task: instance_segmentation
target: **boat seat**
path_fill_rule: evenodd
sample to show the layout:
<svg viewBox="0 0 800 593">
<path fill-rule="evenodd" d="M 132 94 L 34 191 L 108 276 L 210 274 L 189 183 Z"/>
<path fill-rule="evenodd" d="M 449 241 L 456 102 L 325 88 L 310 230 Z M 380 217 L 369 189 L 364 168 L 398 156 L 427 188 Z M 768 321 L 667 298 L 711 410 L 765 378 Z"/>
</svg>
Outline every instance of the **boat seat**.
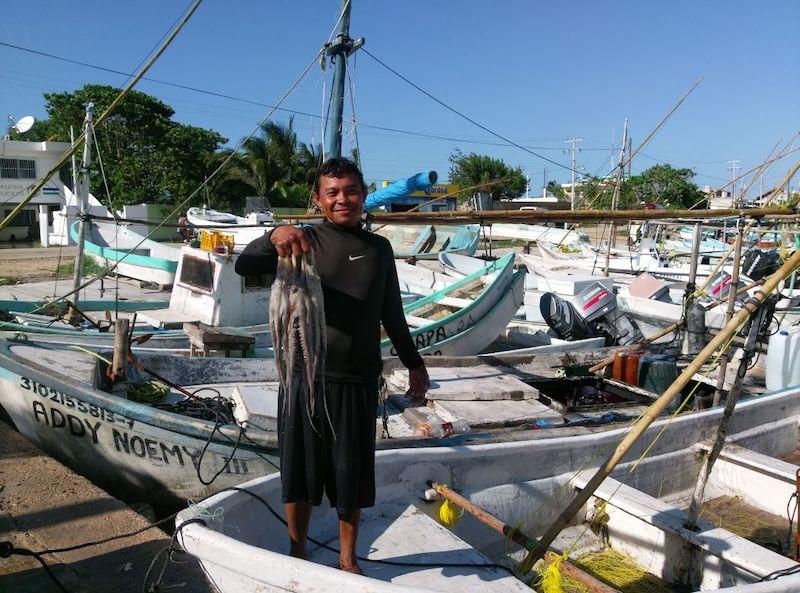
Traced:
<svg viewBox="0 0 800 593">
<path fill-rule="evenodd" d="M 358 551 L 360 556 L 372 559 L 389 559 L 400 562 L 433 564 L 442 563 L 491 564 L 492 561 L 415 506 L 380 504 L 376 508 L 364 509 L 359 529 Z M 504 570 L 497 568 L 423 567 L 392 566 L 363 561 L 358 563 L 366 576 L 399 585 L 444 592 L 461 593 L 531 593 L 531 589 Z M 336 565 L 339 556 L 328 550 L 319 547 L 310 550 L 309 560 L 326 565 Z M 464 516 L 464 521 L 473 519 Z"/>
<path fill-rule="evenodd" d="M 698 531 L 690 531 L 684 526 L 688 515 L 685 511 L 611 478 L 606 478 L 596 490 L 593 496 L 607 501 L 607 512 L 611 513 L 613 525 L 614 508 L 653 526 L 666 533 L 678 535 L 698 547 L 706 553 L 715 556 L 740 568 L 759 578 L 776 571 L 795 568 L 799 565 L 794 561 L 702 519 L 698 523 Z M 577 489 L 585 488 L 589 477 L 581 474 L 573 482 Z M 611 538 L 615 537 L 612 529 Z"/>
<path fill-rule="evenodd" d="M 473 300 L 455 297 L 446 296 L 438 299 L 438 303 L 443 305 L 455 307 L 460 308 L 464 308 L 471 304 Z"/>
<path fill-rule="evenodd" d="M 432 321 L 429 319 L 423 318 L 410 315 L 406 315 L 405 317 L 408 325 L 411 327 L 421 327 L 429 324 Z"/>
</svg>

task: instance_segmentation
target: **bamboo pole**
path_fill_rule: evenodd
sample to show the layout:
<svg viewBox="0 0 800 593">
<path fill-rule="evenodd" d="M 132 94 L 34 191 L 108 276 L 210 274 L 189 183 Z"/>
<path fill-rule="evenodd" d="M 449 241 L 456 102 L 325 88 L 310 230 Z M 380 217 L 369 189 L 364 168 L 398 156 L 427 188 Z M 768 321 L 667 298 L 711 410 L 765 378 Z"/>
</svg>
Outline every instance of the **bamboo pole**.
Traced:
<svg viewBox="0 0 800 593">
<path fill-rule="evenodd" d="M 556 222 L 579 222 L 643 220 L 658 220 L 688 218 L 697 219 L 735 218 L 742 217 L 751 218 L 781 216 L 799 216 L 796 210 L 778 207 L 714 210 L 629 210 L 612 212 L 603 210 L 555 211 L 451 211 L 394 213 L 373 214 L 372 220 L 377 223 L 398 224 L 417 224 L 424 223 L 447 224 L 470 224 L 511 221 L 525 223 Z M 309 220 L 320 219 L 321 215 L 275 216 L 276 220 Z"/>
<path fill-rule="evenodd" d="M 633 426 L 617 447 L 580 492 L 575 497 L 546 532 L 535 549 L 529 553 L 522 566 L 523 571 L 529 571 L 535 561 L 543 557 L 548 548 L 555 538 L 588 500 L 603 481 L 608 476 L 647 429 L 667 408 L 705 362 L 734 335 L 738 329 L 758 308 L 777 287 L 779 283 L 800 265 L 800 251 L 796 251 L 776 272 L 767 278 L 762 289 L 746 302 L 725 327 L 715 336 L 660 397 L 656 400 Z"/>
<path fill-rule="evenodd" d="M 95 122 L 95 127 L 99 127 L 121 102 L 164 52 L 195 12 L 199 6 L 202 0 L 196 0 L 157 50 L 147 61 Z M 77 151 L 86 138 L 85 130 L 71 146 L 68 150 L 64 152 L 54 166 L 40 179 L 33 184 L 26 197 L 4 218 L 0 222 L 0 230 L 6 227 L 17 215 L 35 196 L 44 186 L 50 178 L 60 170 L 71 158 Z"/>
<path fill-rule="evenodd" d="M 755 349 L 759 330 L 764 318 L 764 309 L 762 308 L 754 319 L 747 336 L 735 381 L 729 393 L 723 413 L 718 426 L 713 444 L 699 471 L 688 512 L 685 525 L 688 530 L 695 531 L 700 514 L 706 486 L 714 465 L 724 445 L 733 412 L 741 394 L 743 380 Z M 693 591 L 700 586 L 701 574 L 697 547 L 689 544 L 686 549 L 689 557 L 688 568 L 685 574 L 686 583 Z"/>
<path fill-rule="evenodd" d="M 669 334 L 679 329 L 682 325 L 682 321 L 674 323 L 639 343 L 621 348 L 612 355 L 606 358 L 589 368 L 589 372 L 593 373 L 601 370 L 613 363 L 614 357 L 618 351 L 629 350 L 634 346 L 637 348 L 641 348 L 650 344 L 656 340 Z"/>
<path fill-rule="evenodd" d="M 733 252 L 735 247 L 731 246 L 719 260 L 712 270 L 702 287 L 696 292 L 699 296 L 708 286 L 717 272 L 721 269 L 725 262 Z M 788 181 L 800 168 L 800 161 L 798 161 L 789 171 L 779 185 L 774 188 L 769 197 L 764 204 L 768 204 L 779 194 L 780 190 Z M 747 235 L 755 224 L 754 220 L 750 220 L 741 231 L 742 235 Z"/>
<path fill-rule="evenodd" d="M 444 498 L 449 500 L 472 515 L 478 520 L 524 548 L 529 550 L 538 544 L 536 540 L 528 536 L 520 530 L 505 523 L 484 509 L 458 494 L 446 486 L 430 481 L 428 485 Z M 587 587 L 590 593 L 619 593 L 619 591 L 607 585 L 566 561 L 562 561 L 560 568 L 563 573 Z M 551 563 L 557 558 L 556 554 L 549 552 L 544 562 Z"/>
<path fill-rule="evenodd" d="M 726 312 L 725 317 L 725 324 L 729 323 L 733 315 L 735 307 L 741 264 L 740 265 L 743 235 L 739 227 L 739 232 L 736 237 L 734 246 L 733 269 L 729 288 Z M 719 371 L 716 388 L 713 397 L 713 406 L 718 406 L 721 401 L 723 387 L 728 364 L 730 357 L 729 352 L 731 348 L 727 348 L 721 355 L 719 365 Z"/>
</svg>

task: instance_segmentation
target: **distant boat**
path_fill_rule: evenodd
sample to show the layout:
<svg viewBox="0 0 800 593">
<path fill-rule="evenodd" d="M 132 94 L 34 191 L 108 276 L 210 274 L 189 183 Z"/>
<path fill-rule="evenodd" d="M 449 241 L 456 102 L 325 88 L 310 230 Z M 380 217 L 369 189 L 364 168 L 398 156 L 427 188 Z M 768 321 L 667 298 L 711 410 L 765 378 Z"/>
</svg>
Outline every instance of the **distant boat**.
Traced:
<svg viewBox="0 0 800 593">
<path fill-rule="evenodd" d="M 583 231 L 538 225 L 504 223 L 491 224 L 490 231 L 492 239 L 509 239 L 535 243 L 540 241 L 567 245 L 576 245 L 589 242 L 589 235 Z"/>
<path fill-rule="evenodd" d="M 123 225 L 95 221 L 86 225 L 85 252 L 103 266 L 117 265 L 115 272 L 120 275 L 146 282 L 157 284 L 161 290 L 171 287 L 174 283 L 180 255 L 180 249 L 166 244 L 157 242 L 139 235 Z M 78 241 L 78 221 L 70 226 L 70 234 L 74 241 Z"/>
<path fill-rule="evenodd" d="M 273 221 L 273 215 L 272 211 L 253 212 L 244 217 L 207 208 L 205 206 L 201 208 L 195 207 L 189 208 L 186 213 L 189 224 L 199 229 L 207 226 L 224 233 L 232 234 L 236 245 L 246 245 L 253 240 L 262 236 L 274 228 Z"/>
<path fill-rule="evenodd" d="M 375 233 L 385 237 L 390 241 L 396 258 L 436 259 L 440 253 L 457 253 L 467 255 L 473 255 L 477 249 L 480 241 L 480 225 L 466 225 L 454 226 L 442 225 L 438 226 L 426 225 L 384 225 L 375 229 Z"/>
</svg>

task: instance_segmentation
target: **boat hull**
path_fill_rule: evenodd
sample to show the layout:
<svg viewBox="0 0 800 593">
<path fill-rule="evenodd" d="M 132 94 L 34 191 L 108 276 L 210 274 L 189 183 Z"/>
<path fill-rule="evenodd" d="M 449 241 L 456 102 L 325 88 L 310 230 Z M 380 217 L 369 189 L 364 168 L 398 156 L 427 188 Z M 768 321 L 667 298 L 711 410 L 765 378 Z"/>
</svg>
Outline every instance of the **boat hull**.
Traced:
<svg viewBox="0 0 800 593">
<path fill-rule="evenodd" d="M 380 451 L 376 457 L 376 484 L 382 512 L 392 514 L 403 501 L 418 501 L 429 480 L 455 485 L 464 496 L 507 522 L 536 537 L 555 519 L 576 486 L 581 487 L 593 472 L 585 469 L 597 466 L 612 452 L 628 429 L 622 428 L 602 433 L 524 442 L 414 450 Z M 428 577 L 425 585 L 407 586 L 408 581 L 390 582 L 383 566 L 362 562 L 368 576 L 355 578 L 325 566 L 289 557 L 284 551 L 285 528 L 269 516 L 267 510 L 239 492 L 218 494 L 200 505 L 210 510 L 222 507 L 226 521 L 209 525 L 181 524 L 195 516 L 193 509 L 182 512 L 177 520 L 181 545 L 200 560 L 208 575 L 222 593 L 249 593 L 257 591 L 378 591 L 383 592 L 458 591 L 457 579 L 465 573 L 446 569 L 406 568 L 406 573 L 419 571 Z M 719 408 L 655 422 L 632 448 L 613 476 L 628 484 L 618 498 L 631 498 L 632 486 L 644 494 L 639 501 L 653 501 L 668 476 L 684 463 L 683 487 L 691 488 L 699 465 L 699 449 L 686 447 L 708 440 L 715 432 L 723 410 Z M 651 564 L 669 573 L 682 537 L 697 538 L 706 554 L 702 590 L 722 590 L 737 593 L 786 593 L 798 591 L 800 579 L 797 575 L 762 583 L 757 582 L 760 558 L 789 567 L 792 561 L 765 550 L 760 557 L 742 557 L 741 550 L 754 548 L 726 531 L 712 532 L 710 525 L 696 535 L 656 528 L 662 537 L 647 548 Z M 800 387 L 740 402 L 733 417 L 729 433 L 734 442 L 754 452 L 795 448 L 800 408 Z M 453 531 L 463 539 L 502 551 L 509 547 L 500 536 L 465 518 Z M 280 476 L 270 476 L 242 485 L 276 507 L 280 500 Z M 671 508 L 656 500 L 650 516 L 638 516 L 645 529 L 635 535 L 649 538 L 648 528 L 673 524 L 658 507 Z M 334 513 L 324 510 L 315 515 L 312 536 L 323 539 L 335 528 Z M 611 538 L 620 546 L 640 544 L 612 531 Z M 437 508 L 415 502 L 419 513 L 432 513 Z M 782 482 L 779 498 L 794 488 L 790 480 Z M 614 501 L 607 506 L 614 519 L 617 512 L 611 504 L 628 504 Z M 605 493 L 618 481 L 601 487 Z M 727 534 L 728 540 L 713 539 Z M 372 549 L 363 552 L 375 557 Z M 639 470 L 631 475 L 635 463 Z"/>
<path fill-rule="evenodd" d="M 45 368 L 32 363 L 19 364 L 4 343 L 0 346 L 0 402 L 18 431 L 49 455 L 112 492 L 125 494 L 126 498 L 145 500 L 154 503 L 168 503 L 207 496 L 224 488 L 277 471 L 277 447 L 252 446 L 246 439 L 235 449 L 238 427 L 230 426 L 212 435 L 213 424 L 173 414 L 154 414 L 152 408 L 99 392 L 86 385 L 72 385 L 50 375 Z M 221 469 L 220 475 L 210 484 L 203 484 L 197 472 L 208 482 Z M 202 449 L 211 440 L 204 455 Z"/>
</svg>

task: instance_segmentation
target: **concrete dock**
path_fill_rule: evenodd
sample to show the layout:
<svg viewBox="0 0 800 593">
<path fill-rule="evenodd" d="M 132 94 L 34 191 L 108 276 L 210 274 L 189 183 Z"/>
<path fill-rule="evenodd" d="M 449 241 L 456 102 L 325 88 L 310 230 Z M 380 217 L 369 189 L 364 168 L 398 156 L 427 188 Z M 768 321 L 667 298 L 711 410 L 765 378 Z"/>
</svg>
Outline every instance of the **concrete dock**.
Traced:
<svg viewBox="0 0 800 593">
<path fill-rule="evenodd" d="M 115 498 L 43 453 L 7 424 L 0 422 L 0 541 L 11 541 L 14 546 L 36 551 L 68 547 L 133 531 L 148 525 L 149 521 Z M 158 528 L 153 528 L 138 535 L 71 552 L 45 555 L 45 559 L 60 582 L 71 593 L 140 593 L 143 589 L 144 576 L 154 556 L 169 545 L 170 537 Z M 7 559 L 0 559 L 0 591 L 18 593 L 59 593 L 58 588 L 33 557 L 13 556 Z M 169 564 L 163 581 L 164 587 L 189 593 L 213 592 L 196 561 L 189 559 L 187 563 Z"/>
</svg>

